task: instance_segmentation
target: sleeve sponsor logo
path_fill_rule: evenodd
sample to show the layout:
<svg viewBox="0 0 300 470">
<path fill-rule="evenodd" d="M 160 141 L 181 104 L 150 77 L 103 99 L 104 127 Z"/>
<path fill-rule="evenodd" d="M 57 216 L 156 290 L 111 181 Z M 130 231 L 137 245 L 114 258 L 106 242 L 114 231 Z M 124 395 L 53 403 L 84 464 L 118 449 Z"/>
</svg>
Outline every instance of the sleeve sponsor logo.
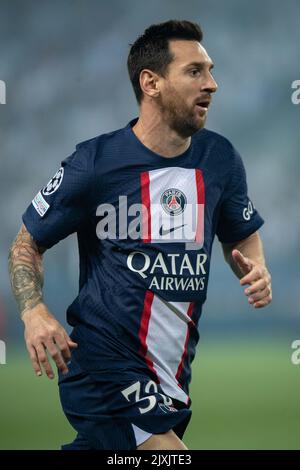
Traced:
<svg viewBox="0 0 300 470">
<path fill-rule="evenodd" d="M 50 180 L 47 185 L 43 188 L 42 193 L 43 195 L 47 196 L 53 194 L 59 187 L 60 186 L 63 179 L 64 172 L 64 168 L 62 166 Z"/>
<path fill-rule="evenodd" d="M 40 216 L 43 217 L 49 208 L 50 206 L 45 200 L 42 195 L 40 191 L 39 192 L 32 201 L 32 203 L 34 207 Z"/>
<path fill-rule="evenodd" d="M 244 220 L 249 221 L 254 212 L 254 207 L 251 201 L 249 201 L 247 207 L 243 209 L 243 216 Z"/>
</svg>

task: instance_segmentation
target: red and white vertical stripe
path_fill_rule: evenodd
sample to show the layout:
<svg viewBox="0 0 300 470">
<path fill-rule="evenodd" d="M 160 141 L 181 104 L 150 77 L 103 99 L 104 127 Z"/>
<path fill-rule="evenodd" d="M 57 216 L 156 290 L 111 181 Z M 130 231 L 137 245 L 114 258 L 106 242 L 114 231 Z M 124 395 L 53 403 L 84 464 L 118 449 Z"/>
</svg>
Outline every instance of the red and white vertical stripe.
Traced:
<svg viewBox="0 0 300 470">
<path fill-rule="evenodd" d="M 148 366 L 155 375 L 165 393 L 169 396 L 185 403 L 188 403 L 189 399 L 188 395 L 183 391 L 179 382 L 186 358 L 188 349 L 189 332 L 193 322 L 191 318 L 193 310 L 193 303 L 187 302 L 166 302 L 148 290 L 145 296 L 139 335 L 141 346 L 140 352 L 144 356 Z"/>
</svg>

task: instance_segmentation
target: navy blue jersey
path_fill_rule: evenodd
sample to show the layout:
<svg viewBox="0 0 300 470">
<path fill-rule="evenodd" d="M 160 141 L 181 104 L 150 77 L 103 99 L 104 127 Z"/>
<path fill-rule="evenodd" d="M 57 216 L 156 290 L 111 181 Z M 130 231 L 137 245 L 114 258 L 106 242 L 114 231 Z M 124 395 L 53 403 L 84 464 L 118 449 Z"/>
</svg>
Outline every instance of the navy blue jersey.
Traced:
<svg viewBox="0 0 300 470">
<path fill-rule="evenodd" d="M 77 232 L 80 258 L 79 294 L 67 311 L 68 323 L 74 327 L 72 337 L 81 344 L 75 356 L 83 368 L 90 370 L 136 369 L 145 370 L 167 395 L 185 403 L 189 402 L 188 387 L 191 376 L 190 367 L 199 337 L 197 325 L 206 296 L 212 245 L 216 233 L 221 243 L 236 242 L 247 237 L 260 227 L 263 221 L 248 197 L 245 170 L 240 156 L 228 140 L 204 128 L 192 136 L 190 147 L 181 155 L 171 158 L 162 157 L 144 146 L 135 135 L 132 129 L 136 119 L 123 128 L 78 144 L 74 153 L 61 163 L 61 167 L 52 179 L 35 197 L 23 216 L 25 226 L 39 245 L 49 248 L 72 233 Z"/>
</svg>

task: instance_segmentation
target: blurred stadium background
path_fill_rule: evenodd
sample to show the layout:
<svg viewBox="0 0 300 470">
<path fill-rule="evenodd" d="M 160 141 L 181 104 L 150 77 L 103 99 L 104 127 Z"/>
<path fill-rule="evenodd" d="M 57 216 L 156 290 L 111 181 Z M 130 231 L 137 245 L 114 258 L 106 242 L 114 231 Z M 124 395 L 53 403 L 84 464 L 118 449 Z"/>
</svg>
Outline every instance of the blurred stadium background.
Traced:
<svg viewBox="0 0 300 470">
<path fill-rule="evenodd" d="M 175 18 L 200 22 L 204 31 L 204 44 L 215 63 L 215 77 L 220 87 L 209 114 L 207 126 L 229 138 L 242 154 L 247 171 L 250 196 L 266 222 L 261 232 L 267 258 L 273 277 L 274 301 L 268 309 L 255 311 L 248 306 L 238 283 L 222 259 L 220 247 L 215 243 L 207 302 L 200 323 L 201 339 L 193 371 L 192 395 L 194 415 L 185 440 L 191 449 L 300 449 L 299 420 L 300 367 L 291 363 L 291 341 L 300 338 L 299 242 L 300 238 L 299 195 L 299 141 L 300 106 L 291 103 L 291 82 L 300 78 L 299 58 L 300 54 L 300 3 L 296 0 L 283 3 L 278 0 L 251 1 L 153 0 L 149 3 L 136 0 L 84 1 L 0 0 L 0 77 L 7 85 L 7 105 L 0 105 L 1 187 L 0 304 L 0 339 L 7 343 L 7 365 L 0 365 L 0 449 L 58 449 L 61 443 L 70 441 L 74 434 L 60 410 L 56 382 L 33 376 L 23 341 L 23 331 L 10 290 L 7 272 L 7 253 L 21 222 L 21 215 L 36 193 L 56 171 L 62 159 L 72 153 L 76 143 L 102 133 L 122 127 L 138 113 L 126 68 L 128 46 L 149 24 Z M 45 300 L 62 323 L 66 308 L 76 294 L 78 278 L 78 260 L 76 240 L 73 235 L 45 254 Z"/>
</svg>

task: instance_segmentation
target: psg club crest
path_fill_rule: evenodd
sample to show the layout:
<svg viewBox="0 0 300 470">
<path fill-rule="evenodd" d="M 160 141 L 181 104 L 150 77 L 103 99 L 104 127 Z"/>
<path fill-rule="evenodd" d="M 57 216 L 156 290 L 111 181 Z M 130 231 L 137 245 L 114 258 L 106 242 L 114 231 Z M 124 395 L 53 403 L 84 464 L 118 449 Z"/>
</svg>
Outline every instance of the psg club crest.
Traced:
<svg viewBox="0 0 300 470">
<path fill-rule="evenodd" d="M 42 194 L 46 196 L 49 195 L 53 194 L 59 187 L 62 181 L 64 173 L 64 169 L 62 166 L 56 173 L 53 177 L 43 189 L 42 192 Z"/>
<path fill-rule="evenodd" d="M 161 197 L 160 202 L 164 210 L 167 214 L 172 216 L 176 216 L 180 214 L 184 211 L 187 201 L 185 194 L 181 191 L 175 188 L 172 188 L 165 190 Z"/>
</svg>

